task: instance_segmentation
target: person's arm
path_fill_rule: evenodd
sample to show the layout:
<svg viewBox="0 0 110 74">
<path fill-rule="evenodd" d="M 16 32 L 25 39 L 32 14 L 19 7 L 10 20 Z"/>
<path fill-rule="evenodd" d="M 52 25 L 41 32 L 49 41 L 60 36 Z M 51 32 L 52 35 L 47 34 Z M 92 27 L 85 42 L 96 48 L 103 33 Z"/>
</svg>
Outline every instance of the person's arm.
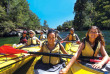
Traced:
<svg viewBox="0 0 110 74">
<path fill-rule="evenodd" d="M 77 34 L 76 35 L 76 43 L 79 44 L 81 43 L 79 38 Z"/>
<path fill-rule="evenodd" d="M 64 48 L 62 44 L 60 44 L 60 48 L 62 49 L 60 49 L 63 53 L 64 54 L 68 54 Z"/>
<path fill-rule="evenodd" d="M 67 66 L 61 70 L 59 74 L 66 74 L 72 65 L 74 63 L 81 53 L 83 48 L 84 48 L 84 43 L 81 43 L 78 48 L 78 50 L 75 54 L 71 59 Z"/>
<path fill-rule="evenodd" d="M 103 57 L 102 61 L 97 64 L 93 64 L 92 67 L 97 69 L 101 69 L 104 64 L 108 61 L 109 57 L 106 51 L 105 52 L 105 48 L 102 44 L 100 50 L 100 51 Z"/>
<path fill-rule="evenodd" d="M 76 40 L 79 41 L 80 41 L 80 40 L 77 34 L 76 35 Z"/>
<path fill-rule="evenodd" d="M 58 40 L 62 40 L 62 39 L 59 34 L 57 36 Z"/>
<path fill-rule="evenodd" d="M 25 46 L 28 46 L 29 37 L 27 41 L 27 42 Z"/>
<path fill-rule="evenodd" d="M 66 35 L 68 36 L 61 41 L 65 41 L 68 40 L 69 36 L 70 35 Z"/>
<path fill-rule="evenodd" d="M 40 43 L 40 48 L 42 45 L 42 44 L 40 40 L 36 37 L 36 41 Z"/>
</svg>

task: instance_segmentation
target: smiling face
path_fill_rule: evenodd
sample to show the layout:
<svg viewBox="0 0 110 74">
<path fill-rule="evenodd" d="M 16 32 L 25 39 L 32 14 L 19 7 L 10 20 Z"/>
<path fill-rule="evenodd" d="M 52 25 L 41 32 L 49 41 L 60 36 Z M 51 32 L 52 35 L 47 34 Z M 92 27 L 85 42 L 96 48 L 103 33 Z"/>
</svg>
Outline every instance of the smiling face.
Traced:
<svg viewBox="0 0 110 74">
<path fill-rule="evenodd" d="M 48 40 L 49 45 L 50 44 L 54 44 L 55 40 L 56 36 L 55 38 L 55 33 L 49 33 L 47 38 Z"/>
<path fill-rule="evenodd" d="M 31 31 L 29 34 L 30 37 L 33 37 L 34 35 L 33 31 L 32 33 Z"/>
<path fill-rule="evenodd" d="M 26 33 L 23 33 L 23 37 L 26 37 Z"/>
<path fill-rule="evenodd" d="M 43 35 L 43 32 L 40 32 L 41 35 Z"/>
<path fill-rule="evenodd" d="M 70 33 L 73 34 L 74 32 L 74 30 L 70 30 Z"/>
<path fill-rule="evenodd" d="M 88 35 L 90 37 L 88 38 L 96 39 L 97 38 L 99 34 L 97 29 L 95 28 L 91 28 Z"/>
</svg>

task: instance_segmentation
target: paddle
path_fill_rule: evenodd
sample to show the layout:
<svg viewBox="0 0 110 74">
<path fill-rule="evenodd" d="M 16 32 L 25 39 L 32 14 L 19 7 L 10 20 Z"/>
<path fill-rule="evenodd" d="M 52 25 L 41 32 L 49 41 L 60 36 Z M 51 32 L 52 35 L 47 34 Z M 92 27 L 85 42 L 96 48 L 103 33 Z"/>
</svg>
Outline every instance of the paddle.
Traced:
<svg viewBox="0 0 110 74">
<path fill-rule="evenodd" d="M 71 59 L 74 55 L 63 54 L 55 53 L 49 53 L 37 52 L 29 52 L 27 53 L 39 55 L 52 56 L 56 57 L 67 58 Z M 102 58 L 103 57 L 91 57 L 81 56 L 77 59 L 80 60 L 88 62 L 101 62 Z M 110 61 L 110 57 L 109 60 L 108 61 Z M 107 63 L 108 63 L 109 62 L 107 62 Z"/>
<path fill-rule="evenodd" d="M 64 43 L 69 42 L 70 42 L 74 43 L 72 42 L 76 43 L 76 41 L 60 41 L 60 43 L 62 43 L 66 42 Z"/>
<path fill-rule="evenodd" d="M 72 58 L 73 56 L 74 55 L 62 54 L 54 53 L 50 53 L 36 52 L 30 52 L 23 50 L 16 49 L 10 46 L 1 46 L 0 49 L 0 53 L 9 54 L 13 54 L 22 53 L 26 53 L 39 55 L 52 56 L 66 58 Z M 81 58 L 85 59 L 89 59 L 88 62 L 90 60 L 90 61 L 95 62 L 96 62 L 96 60 L 92 60 L 90 59 L 100 59 L 101 61 L 101 57 L 89 57 L 81 56 L 77 59 L 83 59 Z"/>
<path fill-rule="evenodd" d="M 5 54 L 14 54 L 23 53 L 27 53 L 27 51 L 16 49 L 10 46 L 6 46 L 4 45 L 0 47 L 0 53 Z"/>
</svg>

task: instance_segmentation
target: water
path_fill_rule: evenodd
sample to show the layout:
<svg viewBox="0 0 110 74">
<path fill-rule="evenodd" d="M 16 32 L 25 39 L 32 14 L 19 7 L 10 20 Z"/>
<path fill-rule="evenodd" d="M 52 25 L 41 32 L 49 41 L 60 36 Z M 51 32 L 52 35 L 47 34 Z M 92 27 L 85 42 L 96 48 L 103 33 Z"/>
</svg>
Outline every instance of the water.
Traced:
<svg viewBox="0 0 110 74">
<path fill-rule="evenodd" d="M 102 31 L 103 36 L 104 36 L 106 46 L 105 44 L 105 48 L 109 56 L 110 56 L 110 33 L 109 35 L 110 31 L 110 30 L 108 31 Z M 81 41 L 83 37 L 84 38 L 86 34 L 87 31 L 75 31 L 75 32 L 78 36 L 80 39 Z M 68 35 L 66 34 L 69 34 L 69 31 L 67 32 L 61 32 L 59 33 L 62 38 L 64 38 Z M 65 45 L 64 43 L 63 45 Z"/>
<path fill-rule="evenodd" d="M 110 45 L 110 33 L 109 35 L 110 31 L 102 31 L 102 33 L 104 37 L 106 45 Z M 81 41 L 83 37 L 84 38 L 86 34 L 87 31 L 75 31 L 75 32 L 78 36 L 80 39 Z M 69 30 L 68 32 L 61 32 L 59 33 L 62 38 L 64 38 L 69 34 Z"/>
<path fill-rule="evenodd" d="M 4 45 L 5 44 L 10 44 L 19 43 L 19 41 L 20 37 L 10 37 L 2 38 L 1 36 L 0 41 L 0 46 Z M 105 40 L 106 46 L 105 45 L 106 50 L 110 56 L 110 33 L 109 35 L 110 31 L 110 30 L 108 31 L 102 31 L 103 35 Z M 75 33 L 79 36 L 80 40 L 82 40 L 83 36 L 84 38 L 87 31 L 75 31 Z M 62 38 L 64 38 L 68 35 L 66 34 L 69 34 L 69 31 L 65 32 L 61 32 L 59 33 Z M 37 34 L 37 36 L 38 36 L 38 35 Z"/>
</svg>

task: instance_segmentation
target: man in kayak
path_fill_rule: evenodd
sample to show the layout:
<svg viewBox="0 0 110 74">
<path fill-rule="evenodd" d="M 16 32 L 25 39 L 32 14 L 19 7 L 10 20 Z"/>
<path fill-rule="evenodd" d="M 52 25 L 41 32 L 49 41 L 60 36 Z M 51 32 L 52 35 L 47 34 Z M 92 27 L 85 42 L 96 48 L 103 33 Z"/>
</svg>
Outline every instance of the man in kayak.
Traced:
<svg viewBox="0 0 110 74">
<path fill-rule="evenodd" d="M 106 64 L 108 60 L 109 57 L 108 56 L 107 52 L 105 50 L 105 42 L 101 32 L 98 27 L 94 26 L 92 26 L 88 31 L 85 38 L 81 44 L 80 45 L 77 52 L 76 53 L 72 58 L 66 67 L 61 70 L 60 73 L 60 74 L 64 74 L 67 73 L 70 68 L 71 66 L 72 68 L 72 64 L 74 64 L 77 59 L 80 55 L 85 56 L 93 57 L 97 57 L 99 51 L 100 51 L 103 57 L 101 62 L 97 63 L 91 65 L 91 68 L 98 69 L 98 70 L 102 68 L 104 64 Z M 84 63 L 82 60 L 81 62 L 84 64 Z M 86 66 L 86 63 L 85 64 Z"/>
<path fill-rule="evenodd" d="M 57 30 L 55 30 L 56 36 L 56 40 L 62 40 L 62 39 L 58 33 L 60 32 Z"/>
<path fill-rule="evenodd" d="M 74 33 L 74 28 L 71 28 L 70 31 L 69 35 L 67 35 L 67 37 L 61 41 L 76 41 L 77 44 L 81 43 L 80 42 L 80 40 L 77 34 Z"/>
<path fill-rule="evenodd" d="M 35 74 L 59 74 L 59 72 L 63 67 L 64 69 L 65 63 L 60 57 L 46 56 L 42 56 L 42 57 L 36 64 L 34 68 L 34 70 Z M 67 54 L 67 53 L 64 48 L 62 44 L 58 43 L 56 40 L 56 36 L 55 31 L 50 29 L 51 30 L 48 30 L 47 38 L 47 42 L 46 40 L 42 45 L 40 52 L 49 53 L 53 53 L 60 54 L 60 52 L 61 50 L 63 54 Z"/>
<path fill-rule="evenodd" d="M 28 38 L 27 33 L 27 32 L 28 31 L 23 31 L 22 36 L 20 39 L 20 42 L 18 42 L 24 44 L 27 43 Z"/>
<path fill-rule="evenodd" d="M 46 39 L 46 35 L 45 37 L 43 30 L 42 32 L 41 30 L 39 38 L 41 40 L 45 40 Z"/>
<path fill-rule="evenodd" d="M 30 30 L 29 33 L 29 38 L 27 42 L 27 46 L 31 45 L 35 45 L 39 43 L 41 46 L 41 43 L 39 39 L 34 35 L 36 35 L 34 31 L 32 30 Z"/>
</svg>

